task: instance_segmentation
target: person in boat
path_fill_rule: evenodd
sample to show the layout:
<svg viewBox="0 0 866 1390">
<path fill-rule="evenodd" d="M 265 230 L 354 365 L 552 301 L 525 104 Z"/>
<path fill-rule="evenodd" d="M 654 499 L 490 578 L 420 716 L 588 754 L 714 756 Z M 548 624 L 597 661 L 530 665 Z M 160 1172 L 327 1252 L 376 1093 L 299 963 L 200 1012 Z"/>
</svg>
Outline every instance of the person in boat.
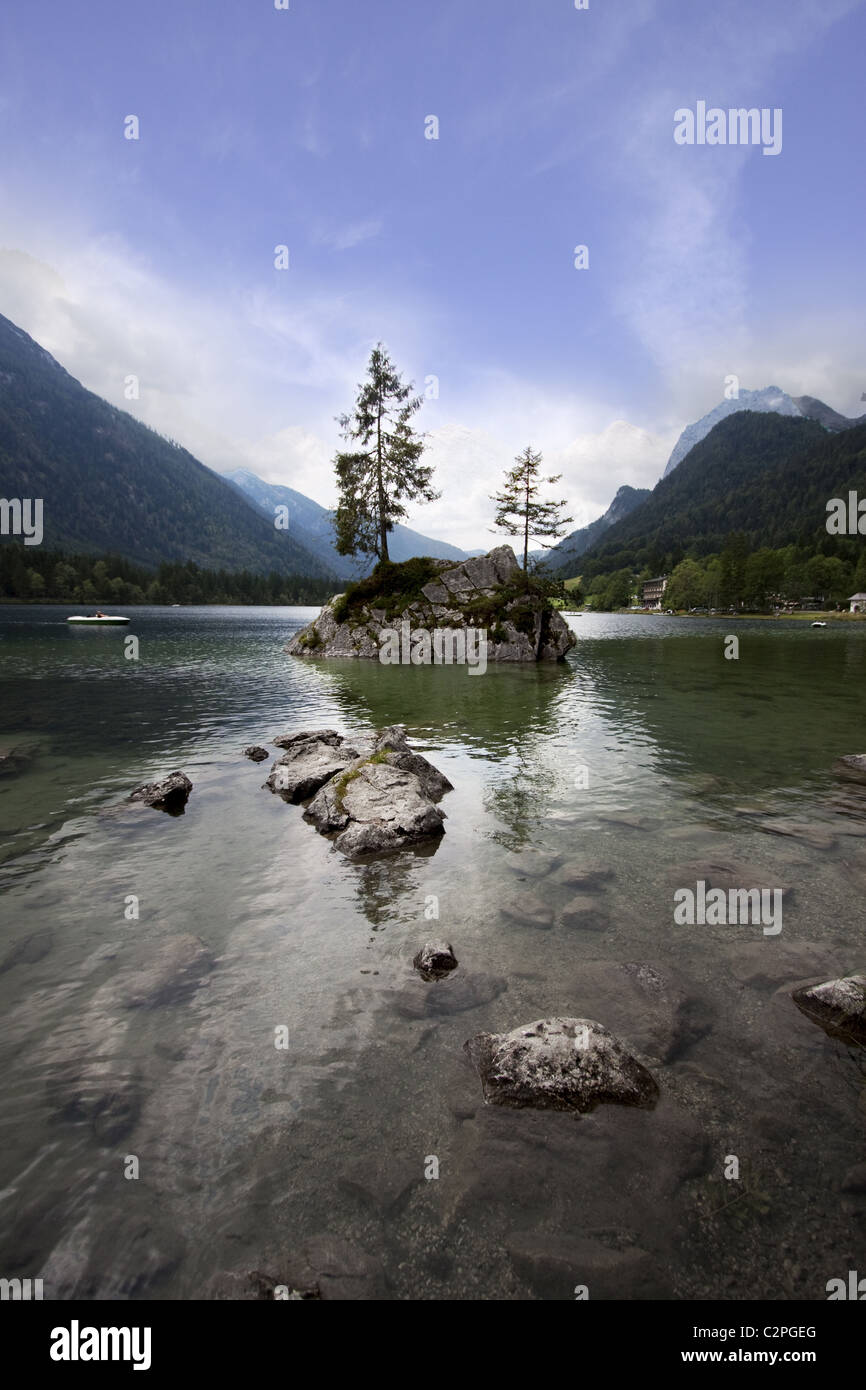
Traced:
<svg viewBox="0 0 866 1390">
<path fill-rule="evenodd" d="M 106 615 L 101 610 L 97 610 L 93 616 L 97 618 L 104 618 Z"/>
</svg>

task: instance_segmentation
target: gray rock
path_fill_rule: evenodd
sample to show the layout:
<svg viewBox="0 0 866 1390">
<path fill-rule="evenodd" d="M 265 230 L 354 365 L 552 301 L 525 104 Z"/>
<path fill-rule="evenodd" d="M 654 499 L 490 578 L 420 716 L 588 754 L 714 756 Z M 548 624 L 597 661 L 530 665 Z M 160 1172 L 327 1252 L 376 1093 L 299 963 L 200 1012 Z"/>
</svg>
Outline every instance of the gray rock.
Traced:
<svg viewBox="0 0 866 1390">
<path fill-rule="evenodd" d="M 444 833 L 444 813 L 428 799 L 418 778 L 414 773 L 390 765 L 390 761 L 374 762 L 360 760 L 350 765 L 343 776 L 335 777 L 321 788 L 306 810 L 305 815 L 324 835 L 338 832 L 334 845 L 351 859 L 369 853 L 386 852 L 436 837 Z"/>
<path fill-rule="evenodd" d="M 260 762 L 268 759 L 271 756 L 267 749 L 261 746 L 252 745 L 246 747 L 242 750 L 243 756 L 255 762 Z"/>
<path fill-rule="evenodd" d="M 439 576 L 423 587 L 420 598 L 409 604 L 398 619 L 381 607 L 361 607 L 352 613 L 350 621 L 337 621 L 334 598 L 313 623 L 293 637 L 285 649 L 288 654 L 306 658 L 352 658 L 379 659 L 383 629 L 396 627 L 401 620 L 407 620 L 413 629 L 474 628 L 485 625 L 478 617 L 479 608 L 469 607 L 478 600 L 489 599 L 502 640 L 494 642 L 488 632 L 487 659 L 494 662 L 558 661 L 577 641 L 559 613 L 537 594 L 532 595 L 531 631 L 522 630 L 528 623 L 514 611 L 525 606 L 525 597 L 512 598 L 516 578 L 522 574 L 511 546 L 503 545 L 481 557 L 473 558 L 455 566 L 442 561 Z M 495 602 L 505 585 L 511 586 L 504 606 Z"/>
<path fill-rule="evenodd" d="M 837 775 L 859 782 L 866 782 L 866 754 L 855 754 L 851 755 L 844 755 L 837 760 L 835 767 Z"/>
<path fill-rule="evenodd" d="M 317 741 L 337 748 L 343 743 L 343 737 L 335 730 L 327 729 L 308 731 L 299 731 L 292 734 L 278 735 L 271 740 L 274 746 L 283 749 L 287 749 L 299 743 L 304 743 L 310 741 Z"/>
<path fill-rule="evenodd" d="M 321 731 L 310 734 L 291 735 L 283 745 L 286 751 L 273 765 L 266 782 L 267 787 L 288 802 L 297 804 L 312 796 L 333 777 L 343 772 L 347 766 L 357 755 L 357 749 L 347 746 L 341 736 L 331 731 Z"/>
<path fill-rule="evenodd" d="M 499 1105 L 589 1112 L 604 1101 L 651 1109 L 660 1095 L 654 1078 L 605 1027 L 590 1019 L 553 1017 L 501 1034 L 480 1033 L 463 1045 L 480 1074 L 485 1102 Z"/>
<path fill-rule="evenodd" d="M 447 605 L 450 600 L 450 595 L 449 591 L 443 584 L 433 581 L 424 586 L 421 591 L 424 596 L 431 604 L 438 605 Z"/>
<path fill-rule="evenodd" d="M 866 1045 L 866 976 L 858 974 L 818 984 L 799 988 L 792 992 L 792 997 L 798 1008 L 830 1036 L 850 1044 Z"/>
<path fill-rule="evenodd" d="M 452 945 L 442 940 L 432 940 L 425 943 L 413 958 L 413 966 L 425 981 L 441 980 L 457 967 L 458 963 Z"/>
<path fill-rule="evenodd" d="M 396 753 L 387 759 L 389 765 L 399 770 L 410 773 L 417 778 L 423 795 L 436 803 L 448 791 L 453 790 L 453 786 L 443 774 L 421 755 L 407 751 Z"/>
<path fill-rule="evenodd" d="M 129 800 L 133 802 L 141 802 L 147 806 L 178 814 L 182 812 L 193 786 L 189 778 L 180 771 L 174 771 L 161 781 L 143 785 L 131 793 Z"/>
<path fill-rule="evenodd" d="M 423 794 L 432 801 L 439 801 L 445 792 L 454 789 L 450 781 L 423 756 L 412 752 L 408 744 L 405 728 L 400 724 L 386 728 L 376 735 L 373 744 L 373 755 L 386 753 L 388 765 L 412 773 L 416 776 L 421 786 Z"/>
</svg>

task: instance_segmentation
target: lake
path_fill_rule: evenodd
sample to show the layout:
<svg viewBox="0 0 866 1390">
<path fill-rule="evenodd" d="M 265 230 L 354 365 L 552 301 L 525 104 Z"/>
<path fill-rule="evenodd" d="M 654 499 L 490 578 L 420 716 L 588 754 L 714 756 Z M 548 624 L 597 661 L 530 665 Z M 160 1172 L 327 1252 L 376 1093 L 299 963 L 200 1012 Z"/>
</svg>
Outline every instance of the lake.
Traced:
<svg viewBox="0 0 866 1390">
<path fill-rule="evenodd" d="M 589 614 L 570 620 L 579 642 L 559 667 L 464 669 L 300 662 L 282 648 L 317 609 L 132 609 L 129 629 L 67 629 L 65 607 L 0 608 L 0 747 L 16 751 L 0 782 L 2 1144 L 0 1148 L 0 1273 L 44 1278 L 46 1298 L 233 1298 L 273 1282 L 304 1288 L 316 1281 L 329 1298 L 556 1300 L 586 1284 L 592 1298 L 824 1299 L 826 1282 L 857 1267 L 866 1215 L 864 1061 L 807 1020 L 789 999 L 793 984 L 863 969 L 866 791 L 833 774 L 839 755 L 865 751 L 866 625 Z M 349 863 L 291 807 L 262 787 L 269 766 L 244 759 L 242 747 L 310 727 L 359 734 L 396 722 L 453 783 L 441 842 L 364 864 Z M 646 1058 L 662 1092 L 651 1112 L 604 1105 L 588 1116 L 485 1106 L 463 1042 L 552 1015 L 595 1018 Z M 759 924 L 676 926 L 673 893 L 697 883 L 784 889 L 783 930 L 767 936 Z M 203 941 L 211 968 L 162 1001 L 137 1002 L 131 983 L 189 933 Z M 182 817 L 124 804 L 129 791 L 178 767 L 195 785 Z M 460 966 L 450 979 L 426 986 L 411 968 L 414 954 L 431 935 L 452 942 Z M 739 636 L 739 660 L 724 659 L 727 634 Z M 139 637 L 140 659 L 124 659 L 128 633 Z"/>
</svg>

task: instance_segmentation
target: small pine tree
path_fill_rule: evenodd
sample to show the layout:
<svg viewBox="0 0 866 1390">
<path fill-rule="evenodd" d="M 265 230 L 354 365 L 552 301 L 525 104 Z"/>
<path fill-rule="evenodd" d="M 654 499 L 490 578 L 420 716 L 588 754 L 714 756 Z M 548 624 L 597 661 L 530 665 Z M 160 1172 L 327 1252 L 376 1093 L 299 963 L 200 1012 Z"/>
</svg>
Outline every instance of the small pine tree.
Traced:
<svg viewBox="0 0 866 1390">
<path fill-rule="evenodd" d="M 503 531 L 512 536 L 523 535 L 523 570 L 528 571 L 529 537 L 559 539 L 566 534 L 565 528 L 574 518 L 560 514 L 568 501 L 544 502 L 538 499 L 541 483 L 554 484 L 560 480 L 561 474 L 542 478 L 538 476 L 542 458 L 542 453 L 536 453 L 528 446 L 515 460 L 514 466 L 506 471 L 504 489 L 491 497 L 498 507 L 493 529 Z M 553 548 L 542 541 L 545 549 Z"/>
<path fill-rule="evenodd" d="M 412 386 L 403 383 L 381 342 L 372 352 L 365 381 L 359 386 L 353 412 L 338 417 L 344 440 L 361 445 L 360 449 L 337 453 L 334 463 L 340 492 L 335 521 L 337 549 L 341 555 L 375 554 L 379 561 L 388 561 L 388 536 L 396 522 L 408 515 L 402 499 L 433 501 L 440 495 L 432 487 L 433 468 L 419 462 L 425 443 L 412 429 L 411 420 L 424 399 L 412 395 Z"/>
</svg>

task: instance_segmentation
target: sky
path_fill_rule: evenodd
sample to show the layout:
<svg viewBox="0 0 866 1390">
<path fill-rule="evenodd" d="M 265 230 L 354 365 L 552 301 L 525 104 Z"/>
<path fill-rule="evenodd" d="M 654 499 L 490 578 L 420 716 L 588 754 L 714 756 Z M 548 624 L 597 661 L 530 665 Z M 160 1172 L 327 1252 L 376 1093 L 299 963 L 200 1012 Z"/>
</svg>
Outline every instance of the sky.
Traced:
<svg viewBox="0 0 866 1390">
<path fill-rule="evenodd" d="M 472 549 L 493 545 L 491 495 L 522 448 L 539 449 L 577 526 L 601 514 L 620 485 L 653 486 L 681 429 L 721 401 L 727 379 L 820 397 L 846 415 L 861 414 L 866 381 L 864 210 L 866 0 L 726 0 L 694 5 L 658 0 L 474 0 L 287 0 L 156 0 L 124 6 L 113 0 L 6 0 L 0 15 L 0 311 L 30 333 L 85 385 L 187 447 L 218 471 L 244 467 L 332 506 L 339 414 L 350 409 L 373 344 L 384 341 L 396 365 L 426 398 L 418 417 L 442 499 L 409 510 L 415 529 Z M 676 143 L 676 111 L 707 107 L 782 110 L 782 150 L 769 156 L 760 145 Z M 275 268 L 278 246 L 288 247 L 288 269 Z M 588 266 L 576 268 L 575 247 L 587 247 Z"/>
</svg>

